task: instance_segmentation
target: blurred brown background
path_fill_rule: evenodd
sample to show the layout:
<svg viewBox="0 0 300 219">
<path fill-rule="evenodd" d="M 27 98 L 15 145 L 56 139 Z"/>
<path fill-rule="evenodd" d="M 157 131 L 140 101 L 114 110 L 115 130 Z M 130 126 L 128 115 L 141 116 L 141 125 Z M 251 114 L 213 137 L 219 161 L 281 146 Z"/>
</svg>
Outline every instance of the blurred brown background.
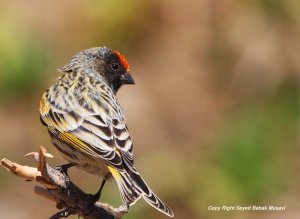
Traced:
<svg viewBox="0 0 300 219">
<path fill-rule="evenodd" d="M 0 0 L 0 155 L 24 164 L 34 165 L 33 161 L 22 156 L 28 152 L 38 150 L 39 145 L 44 145 L 55 155 L 54 164 L 66 163 L 51 145 L 46 129 L 40 124 L 38 110 L 40 96 L 60 74 L 56 71 L 75 53 L 86 48 L 105 45 L 120 50 L 127 58 L 137 85 L 122 87 L 118 97 L 125 111 L 135 147 L 136 166 L 154 191 L 173 208 L 176 218 L 265 218 L 300 218 L 300 202 L 299 140 L 297 133 L 299 126 L 298 113 L 300 58 L 300 2 L 293 0 L 227 0 L 153 1 L 92 0 L 40 1 L 36 0 L 18 1 Z M 47 218 L 56 211 L 55 204 L 33 194 L 33 184 L 14 177 L 0 168 L 0 218 Z M 209 205 L 215 206 L 230 205 L 272 205 L 287 206 L 286 211 L 213 212 L 208 210 Z M 72 168 L 71 178 L 86 191 L 95 194 L 102 180 Z M 125 218 L 167 218 L 140 200 Z M 115 182 L 110 182 L 104 189 L 102 200 L 116 206 L 121 203 Z"/>
</svg>

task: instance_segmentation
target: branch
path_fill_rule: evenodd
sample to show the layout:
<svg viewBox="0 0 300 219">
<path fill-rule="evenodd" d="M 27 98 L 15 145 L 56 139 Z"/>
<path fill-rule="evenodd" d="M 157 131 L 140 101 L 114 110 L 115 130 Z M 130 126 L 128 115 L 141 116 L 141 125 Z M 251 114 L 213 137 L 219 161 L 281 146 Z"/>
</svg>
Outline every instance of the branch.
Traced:
<svg viewBox="0 0 300 219">
<path fill-rule="evenodd" d="M 57 219 L 70 216 L 68 215 L 77 215 L 82 217 L 85 219 L 121 219 L 123 215 L 127 213 L 127 209 L 125 205 L 118 208 L 114 208 L 108 204 L 99 202 L 94 203 L 94 199 L 92 195 L 85 193 L 73 183 L 71 181 L 67 173 L 67 168 L 48 165 L 45 158 L 52 158 L 53 156 L 47 153 L 45 148 L 42 145 L 39 152 L 32 152 L 24 156 L 32 156 L 38 163 L 37 168 L 35 167 L 24 166 L 4 158 L 1 161 L 1 165 L 9 171 L 19 177 L 26 179 L 26 181 L 36 181 L 42 186 L 35 186 L 33 191 L 37 194 L 57 203 L 57 208 L 61 210 L 49 218 L 52 219 Z"/>
</svg>

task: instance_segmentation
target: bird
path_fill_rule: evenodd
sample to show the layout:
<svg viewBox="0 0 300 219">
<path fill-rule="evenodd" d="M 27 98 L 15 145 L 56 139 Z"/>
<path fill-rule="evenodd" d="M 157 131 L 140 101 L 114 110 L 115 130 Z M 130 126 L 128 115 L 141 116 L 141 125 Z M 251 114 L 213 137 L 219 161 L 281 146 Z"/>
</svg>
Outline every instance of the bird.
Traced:
<svg viewBox="0 0 300 219">
<path fill-rule="evenodd" d="M 170 217 L 174 216 L 173 212 L 149 187 L 134 166 L 133 145 L 127 125 L 123 110 L 117 100 L 116 95 L 120 88 L 124 85 L 136 84 L 129 70 L 129 64 L 125 57 L 117 50 L 113 50 L 105 46 L 82 50 L 74 55 L 63 67 L 57 70 L 62 74 L 43 94 L 40 101 L 40 119 L 43 125 L 47 127 L 52 143 L 70 164 L 89 173 L 99 176 L 103 178 L 99 191 L 95 195 L 95 200 L 99 199 L 103 188 L 106 182 L 109 178 L 113 178 L 117 184 L 122 202 L 126 209 L 135 204 L 141 197 L 154 208 Z"/>
</svg>

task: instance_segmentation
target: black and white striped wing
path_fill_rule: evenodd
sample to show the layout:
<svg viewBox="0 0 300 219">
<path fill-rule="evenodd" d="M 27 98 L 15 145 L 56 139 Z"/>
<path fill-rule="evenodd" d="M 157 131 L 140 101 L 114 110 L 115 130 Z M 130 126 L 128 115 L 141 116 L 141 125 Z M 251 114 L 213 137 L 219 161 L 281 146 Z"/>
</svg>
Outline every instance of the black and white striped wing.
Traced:
<svg viewBox="0 0 300 219">
<path fill-rule="evenodd" d="M 112 130 L 116 147 L 118 148 L 122 155 L 122 158 L 129 168 L 130 167 L 132 166 L 134 162 L 133 155 L 133 145 L 132 140 L 130 136 L 128 128 L 125 122 L 125 120 L 119 121 L 115 119 L 114 119 L 112 123 Z"/>
<path fill-rule="evenodd" d="M 98 113 L 92 112 L 78 108 L 68 112 L 58 108 L 47 101 L 42 99 L 43 105 L 41 108 L 41 119 L 44 124 L 48 126 L 49 131 L 60 140 L 66 143 L 75 149 L 94 157 L 98 157 L 104 159 L 112 166 L 120 170 L 124 170 L 123 161 L 124 161 L 131 166 L 133 164 L 132 147 L 132 143 L 125 121 L 111 120 L 108 119 L 104 111 L 98 111 Z"/>
</svg>

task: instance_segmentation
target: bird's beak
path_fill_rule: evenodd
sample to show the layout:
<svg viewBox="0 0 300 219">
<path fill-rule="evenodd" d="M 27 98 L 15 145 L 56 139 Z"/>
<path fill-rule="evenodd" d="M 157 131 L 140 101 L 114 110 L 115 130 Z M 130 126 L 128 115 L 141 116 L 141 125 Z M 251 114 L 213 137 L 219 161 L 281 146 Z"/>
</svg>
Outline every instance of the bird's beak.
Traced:
<svg viewBox="0 0 300 219">
<path fill-rule="evenodd" d="M 124 84 L 135 84 L 135 82 L 130 73 L 128 72 L 127 72 L 121 76 L 121 80 L 123 83 Z"/>
</svg>

